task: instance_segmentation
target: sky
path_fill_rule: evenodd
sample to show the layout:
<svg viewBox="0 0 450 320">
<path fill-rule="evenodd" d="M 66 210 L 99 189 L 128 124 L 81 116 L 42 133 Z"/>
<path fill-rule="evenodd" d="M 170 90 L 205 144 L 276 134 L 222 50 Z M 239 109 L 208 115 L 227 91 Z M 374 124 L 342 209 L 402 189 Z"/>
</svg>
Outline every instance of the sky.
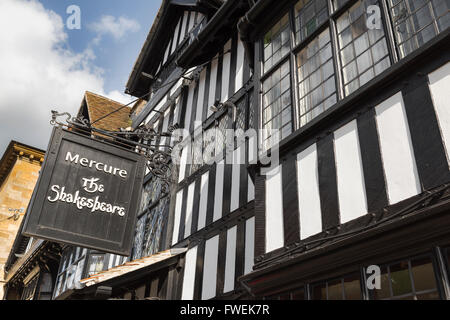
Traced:
<svg viewBox="0 0 450 320">
<path fill-rule="evenodd" d="M 124 93 L 129 75 L 147 36 L 162 0 L 0 0 L 0 157 L 12 139 L 46 151 L 52 128 L 50 124 L 51 109 L 76 115 L 79 108 L 85 91 L 92 91 L 123 103 L 128 103 L 136 99 Z"/>
</svg>

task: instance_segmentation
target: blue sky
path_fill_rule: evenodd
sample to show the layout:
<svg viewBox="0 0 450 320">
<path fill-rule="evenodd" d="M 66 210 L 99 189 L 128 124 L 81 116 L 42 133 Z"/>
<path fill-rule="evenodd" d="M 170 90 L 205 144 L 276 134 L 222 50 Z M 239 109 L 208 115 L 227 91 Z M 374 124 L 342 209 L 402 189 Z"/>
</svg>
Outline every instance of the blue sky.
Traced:
<svg viewBox="0 0 450 320">
<path fill-rule="evenodd" d="M 10 141 L 14 140 L 46 150 L 52 128 L 49 123 L 52 109 L 76 115 L 80 107 L 85 91 L 91 91 L 123 103 L 127 103 L 135 99 L 124 93 L 126 83 L 160 6 L 161 0 L 0 0 L 0 157 Z M 79 6 L 81 13 L 81 30 L 69 29 L 66 22 L 71 15 L 66 12 L 70 5 Z"/>
<path fill-rule="evenodd" d="M 72 30 L 65 28 L 68 35 L 68 44 L 73 51 L 78 52 L 82 52 L 96 36 L 96 33 L 90 26 L 101 20 L 102 16 L 112 16 L 116 18 L 123 17 L 136 21 L 139 25 L 139 30 L 127 33 L 125 37 L 118 40 L 114 39 L 111 35 L 104 36 L 99 44 L 93 49 L 96 56 L 95 64 L 105 71 L 105 91 L 119 90 L 123 92 L 130 73 L 149 31 L 161 3 L 159 0 L 38 0 L 47 8 L 60 15 L 65 22 L 70 15 L 66 13 L 67 6 L 76 5 L 80 7 L 81 11 L 81 30 Z"/>
</svg>

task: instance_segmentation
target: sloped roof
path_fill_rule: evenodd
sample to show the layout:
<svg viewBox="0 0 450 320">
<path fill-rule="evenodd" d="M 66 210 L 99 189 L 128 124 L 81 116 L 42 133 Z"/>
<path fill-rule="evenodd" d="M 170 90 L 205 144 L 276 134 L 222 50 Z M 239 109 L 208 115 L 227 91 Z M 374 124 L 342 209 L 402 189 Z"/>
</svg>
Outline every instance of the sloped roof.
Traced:
<svg viewBox="0 0 450 320">
<path fill-rule="evenodd" d="M 164 41 L 170 40 L 168 31 L 171 24 L 174 28 L 177 21 L 176 17 L 185 9 L 202 12 L 208 16 L 212 16 L 226 0 L 163 0 L 154 20 L 148 35 L 136 60 L 127 82 L 125 92 L 136 97 L 142 96 L 147 93 L 146 91 L 150 85 L 150 79 L 142 76 L 142 70 L 150 74 L 155 71 L 159 63 L 159 58 L 164 52 Z"/>
<path fill-rule="evenodd" d="M 94 93 L 86 91 L 84 98 L 85 104 L 83 102 L 81 107 L 86 106 L 90 122 L 94 128 L 111 131 L 117 131 L 121 128 L 128 128 L 131 124 L 130 114 L 131 112 L 131 108 L 123 104 Z M 108 114 L 109 115 L 95 123 L 94 122 Z"/>
<path fill-rule="evenodd" d="M 187 251 L 187 248 L 174 248 L 165 251 L 159 252 L 150 256 L 128 262 L 105 271 L 102 271 L 87 278 L 80 280 L 80 282 L 88 287 L 116 278 L 123 276 L 142 269 L 156 264 L 179 255 Z"/>
<path fill-rule="evenodd" d="M 233 32 L 237 31 L 236 28 L 237 23 L 249 8 L 249 3 L 241 0 L 227 0 L 216 12 L 198 34 L 191 39 L 188 47 L 181 53 L 176 62 L 178 66 L 188 69 L 204 63 L 213 58 L 218 52 L 218 48 L 222 48 Z"/>
</svg>

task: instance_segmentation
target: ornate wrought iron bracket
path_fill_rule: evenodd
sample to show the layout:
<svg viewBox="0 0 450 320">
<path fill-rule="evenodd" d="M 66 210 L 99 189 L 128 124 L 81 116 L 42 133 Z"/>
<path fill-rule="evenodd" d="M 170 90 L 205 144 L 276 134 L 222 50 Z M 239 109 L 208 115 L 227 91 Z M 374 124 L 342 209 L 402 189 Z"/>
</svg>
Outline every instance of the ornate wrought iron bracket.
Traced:
<svg viewBox="0 0 450 320">
<path fill-rule="evenodd" d="M 172 173 L 171 170 L 171 155 L 173 148 L 170 144 L 160 144 L 161 138 L 166 137 L 171 138 L 174 130 L 179 128 L 176 126 L 170 126 L 167 132 L 157 132 L 152 128 L 142 125 L 133 130 L 132 128 L 120 129 L 120 131 L 111 131 L 100 129 L 91 125 L 88 119 L 81 116 L 73 118 L 69 112 L 60 113 L 56 111 L 52 111 L 52 117 L 50 121 L 50 125 L 64 127 L 74 131 L 90 135 L 95 137 L 126 148 L 134 150 L 145 157 L 147 161 L 146 165 L 149 171 L 162 182 L 161 185 L 164 193 L 169 193 Z"/>
</svg>

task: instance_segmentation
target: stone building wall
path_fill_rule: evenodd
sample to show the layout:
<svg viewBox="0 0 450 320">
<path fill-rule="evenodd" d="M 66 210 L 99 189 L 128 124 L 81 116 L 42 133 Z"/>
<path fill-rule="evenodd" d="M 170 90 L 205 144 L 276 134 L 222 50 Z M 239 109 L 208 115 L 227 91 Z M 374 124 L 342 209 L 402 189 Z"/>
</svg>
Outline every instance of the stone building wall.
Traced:
<svg viewBox="0 0 450 320">
<path fill-rule="evenodd" d="M 9 255 L 12 246 L 21 223 L 24 216 L 34 188 L 38 178 L 41 164 L 43 159 L 28 155 L 23 152 L 17 150 L 14 154 L 17 160 L 13 160 L 13 165 L 0 187 L 0 300 L 3 297 L 4 265 Z"/>
</svg>

